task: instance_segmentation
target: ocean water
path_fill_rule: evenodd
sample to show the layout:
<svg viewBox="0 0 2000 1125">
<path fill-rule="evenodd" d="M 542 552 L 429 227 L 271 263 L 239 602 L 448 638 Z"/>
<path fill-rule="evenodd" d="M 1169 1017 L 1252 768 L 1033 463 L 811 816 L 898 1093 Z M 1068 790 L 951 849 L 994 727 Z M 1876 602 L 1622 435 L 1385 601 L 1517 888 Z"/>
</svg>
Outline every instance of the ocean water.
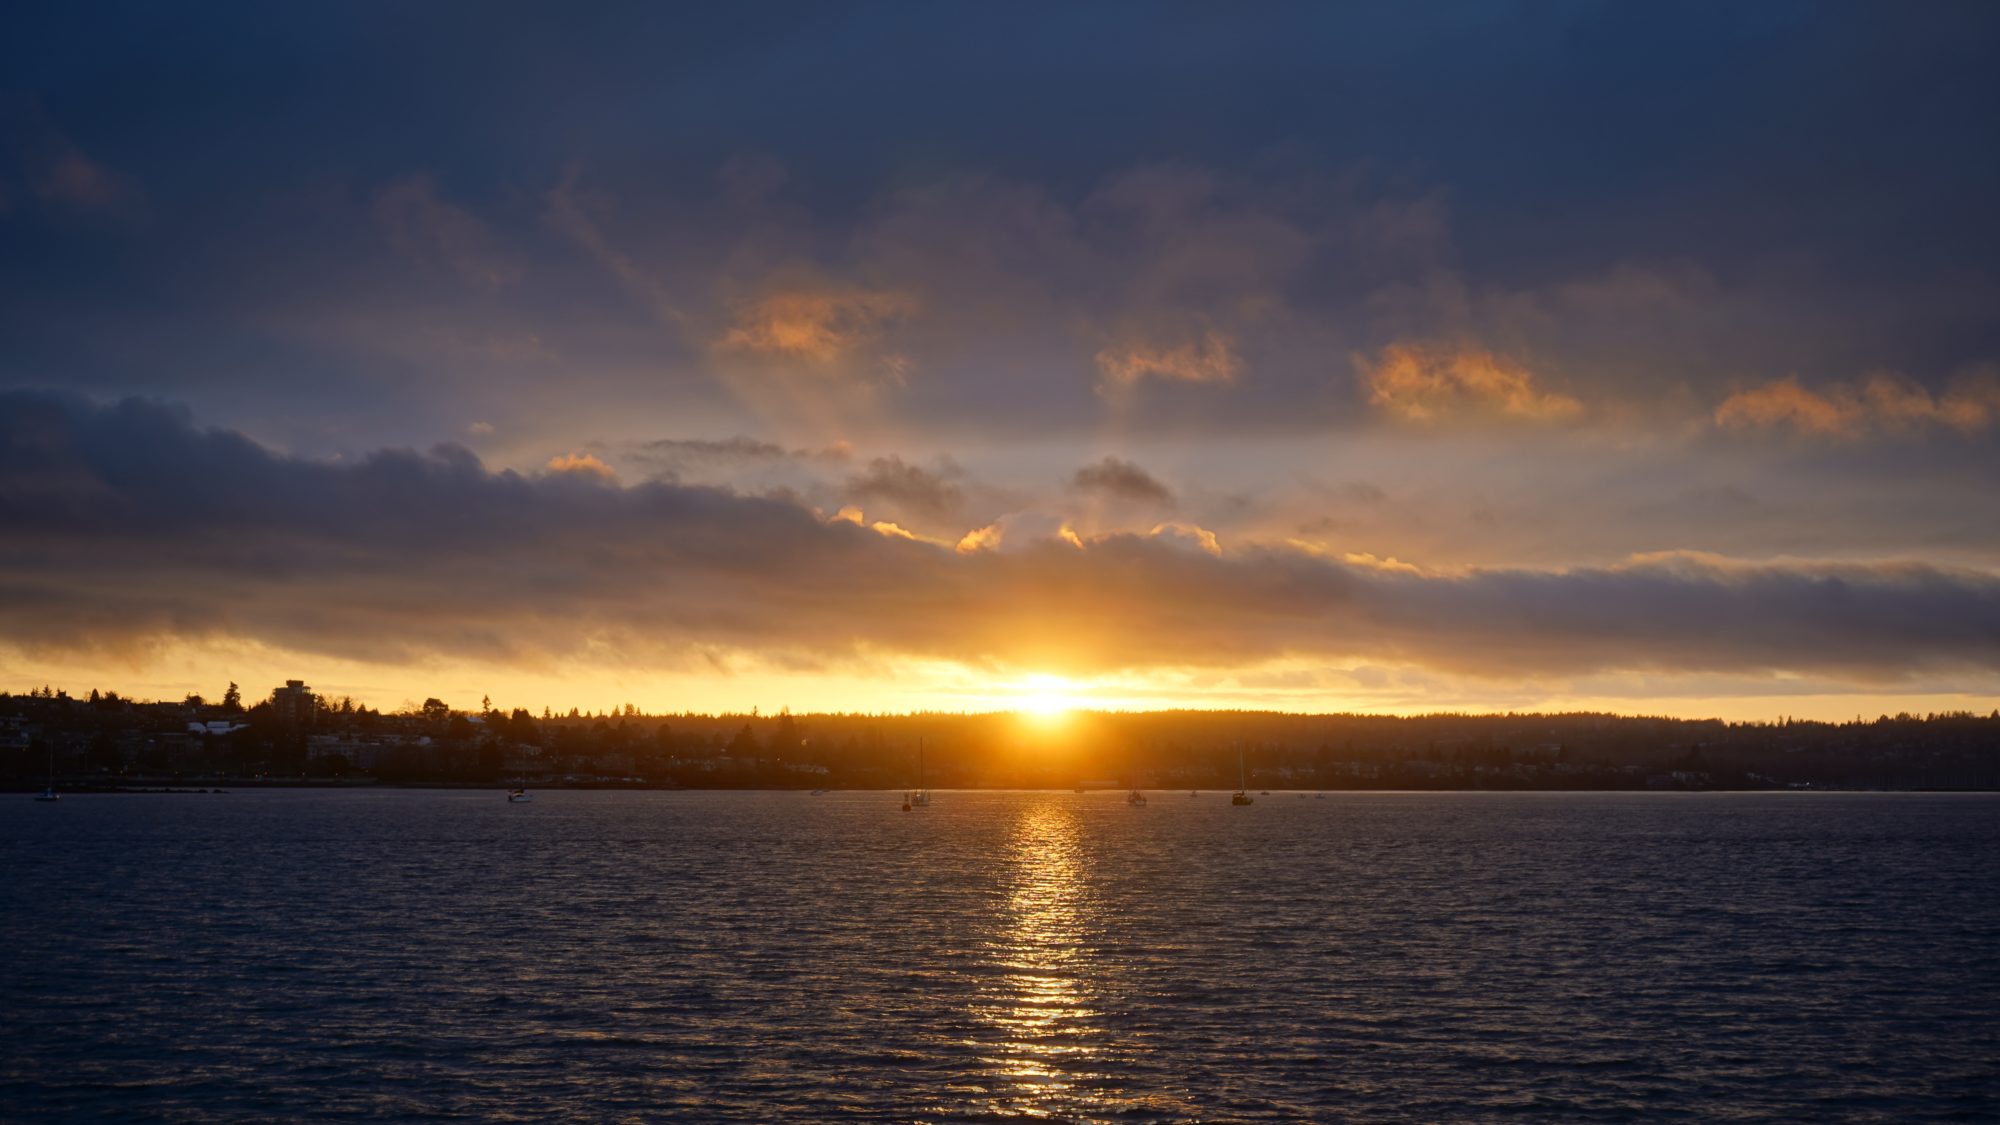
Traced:
<svg viewBox="0 0 2000 1125">
<path fill-rule="evenodd" d="M 937 793 L 933 807 L 903 814 L 893 794 L 555 792 L 512 806 L 497 791 L 239 791 L 226 796 L 72 796 L 54 807 L 0 797 L 0 1119 L 289 1120 L 320 1118 L 627 1121 L 1413 1121 L 1483 1120 L 1915 1121 L 2000 1119 L 2000 797 L 1934 795 L 1281 794 L 1235 809 L 1223 794 L 1157 794 L 1141 809 L 1114 793 Z"/>
</svg>

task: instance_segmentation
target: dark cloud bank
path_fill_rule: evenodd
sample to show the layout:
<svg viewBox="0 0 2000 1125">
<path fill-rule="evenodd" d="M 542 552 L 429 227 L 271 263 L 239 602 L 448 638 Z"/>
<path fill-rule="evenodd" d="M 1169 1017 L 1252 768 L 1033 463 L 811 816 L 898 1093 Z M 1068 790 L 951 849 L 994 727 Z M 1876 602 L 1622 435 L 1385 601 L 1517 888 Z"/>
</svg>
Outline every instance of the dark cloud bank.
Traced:
<svg viewBox="0 0 2000 1125">
<path fill-rule="evenodd" d="M 1924 565 L 1748 565 L 1683 555 L 1643 558 L 1615 568 L 1420 574 L 1270 547 L 1235 547 L 1215 556 L 1179 537 L 1108 536 L 1078 546 L 1055 539 L 967 553 L 825 518 L 793 499 L 657 482 L 624 487 L 571 474 L 491 472 L 466 450 L 381 451 L 351 463 L 295 460 L 145 399 L 102 406 L 67 394 L 7 392 L 0 407 L 0 636 L 26 647 L 121 646 L 165 635 L 243 637 L 310 652 L 389 662 L 436 653 L 532 663 L 571 658 L 590 640 L 614 640 L 625 657 L 707 643 L 836 656 L 861 649 L 1074 670 L 1161 665 L 1225 665 L 1285 654 L 1357 655 L 1501 677 L 1625 668 L 1679 671 L 1783 669 L 1880 682 L 1935 668 L 2000 668 L 2000 579 Z"/>
</svg>

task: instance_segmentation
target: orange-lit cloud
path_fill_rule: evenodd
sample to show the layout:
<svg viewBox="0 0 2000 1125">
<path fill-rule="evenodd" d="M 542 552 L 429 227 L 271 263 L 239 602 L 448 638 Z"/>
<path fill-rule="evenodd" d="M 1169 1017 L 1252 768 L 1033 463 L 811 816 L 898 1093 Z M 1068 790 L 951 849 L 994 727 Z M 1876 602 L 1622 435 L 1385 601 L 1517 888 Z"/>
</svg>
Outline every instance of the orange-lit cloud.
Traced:
<svg viewBox="0 0 2000 1125">
<path fill-rule="evenodd" d="M 1350 565 L 1375 570 L 1404 573 L 1415 576 L 1422 576 L 1427 573 L 1421 568 L 1393 557 L 1381 558 L 1371 553 L 1361 552 L 1346 552 L 1340 556 L 1342 561 Z"/>
<path fill-rule="evenodd" d="M 1715 411 L 1715 422 L 1722 426 L 1772 426 L 1788 424 L 1803 431 L 1818 433 L 1844 433 L 1859 420 L 1858 410 L 1852 402 L 1843 403 L 1806 389 L 1792 376 L 1731 395 Z"/>
<path fill-rule="evenodd" d="M 797 286 L 776 289 L 737 308 L 734 323 L 716 342 L 716 349 L 779 360 L 792 360 L 823 367 L 836 365 L 875 345 L 889 327 L 915 313 L 917 300 L 908 293 L 850 288 Z M 884 369 L 893 376 L 901 376 L 907 364 L 898 357 L 883 357 Z"/>
<path fill-rule="evenodd" d="M 955 544 L 955 550 L 961 553 L 969 553 L 986 550 L 994 550 L 1001 546 L 1004 540 L 1005 529 L 1001 524 L 995 523 L 968 532 Z"/>
<path fill-rule="evenodd" d="M 1946 392 L 1936 395 L 1912 380 L 1891 374 L 1875 374 L 1857 384 L 1837 383 L 1818 391 L 1803 386 L 1795 375 L 1731 394 L 1715 411 L 1715 424 L 1729 428 L 1788 426 L 1803 433 L 1852 437 L 1869 430 L 1937 425 L 1969 433 L 1985 429 L 2000 419 L 2000 383 L 1989 377 L 1964 378 Z"/>
<path fill-rule="evenodd" d="M 1219 557 L 1223 553 L 1219 539 L 1213 532 L 1198 525 L 1183 521 L 1168 521 L 1156 525 L 1147 533 L 1150 538 L 1176 540 L 1192 544 L 1208 554 Z"/>
<path fill-rule="evenodd" d="M 1132 344 L 1106 347 L 1096 354 L 1096 363 L 1108 387 L 1118 388 L 1129 387 L 1148 377 L 1169 381 L 1221 384 L 1231 383 L 1242 373 L 1243 365 L 1234 348 L 1234 342 L 1224 334 L 1212 330 L 1203 334 L 1202 339 L 1176 345 Z"/>
<path fill-rule="evenodd" d="M 615 481 L 617 475 L 609 466 L 592 454 L 573 452 L 549 458 L 544 467 L 549 473 L 593 478 L 607 483 Z"/>
<path fill-rule="evenodd" d="M 1542 388 L 1533 374 L 1520 364 L 1482 349 L 1430 344 L 1400 343 L 1387 346 L 1372 360 L 1358 355 L 1354 362 L 1371 404 L 1403 419 L 1428 422 L 1455 415 L 1495 415 L 1539 421 L 1563 421 L 1582 414 L 1582 404 L 1574 397 Z"/>
<path fill-rule="evenodd" d="M 923 537 L 890 521 L 877 521 L 869 525 L 871 530 L 888 537 L 920 542 L 928 541 Z"/>
</svg>

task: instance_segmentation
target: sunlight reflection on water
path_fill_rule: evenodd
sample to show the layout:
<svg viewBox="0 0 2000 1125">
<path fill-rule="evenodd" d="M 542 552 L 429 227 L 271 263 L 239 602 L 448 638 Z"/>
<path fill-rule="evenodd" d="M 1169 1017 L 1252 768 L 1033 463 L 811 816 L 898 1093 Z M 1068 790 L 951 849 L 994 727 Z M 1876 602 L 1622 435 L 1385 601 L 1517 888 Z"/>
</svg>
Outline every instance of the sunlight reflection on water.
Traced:
<svg viewBox="0 0 2000 1125">
<path fill-rule="evenodd" d="M 1097 1027 L 1086 981 L 1094 975 L 1087 963 L 1086 920 L 1092 906 L 1081 872 L 1079 829 L 1069 808 L 1040 803 L 1022 810 L 1010 843 L 1012 885 L 1004 929 L 993 950 L 1002 972 L 984 997 L 982 1016 L 1002 1036 L 997 1068 L 1006 1088 L 992 1107 L 997 1111 L 1052 1117 L 1078 1110 L 1075 1085 L 1085 1078 L 1102 1029 Z"/>
</svg>

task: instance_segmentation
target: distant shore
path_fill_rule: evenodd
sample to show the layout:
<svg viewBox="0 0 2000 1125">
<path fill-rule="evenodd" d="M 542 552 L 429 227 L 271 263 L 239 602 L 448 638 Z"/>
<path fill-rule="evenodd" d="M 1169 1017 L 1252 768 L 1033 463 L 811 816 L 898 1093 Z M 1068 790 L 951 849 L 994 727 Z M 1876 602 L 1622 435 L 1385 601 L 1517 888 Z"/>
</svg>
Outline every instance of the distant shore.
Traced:
<svg viewBox="0 0 2000 1125">
<path fill-rule="evenodd" d="M 54 786 L 61 795 L 226 795 L 235 791 L 270 790 L 454 790 L 502 792 L 520 788 L 538 791 L 631 791 L 708 793 L 896 793 L 897 787 L 828 787 L 816 790 L 798 786 L 686 786 L 651 782 L 383 781 L 368 779 L 224 779 L 201 782 L 169 781 L 137 781 L 119 784 L 85 783 Z M 1997 788 L 1901 787 L 1808 784 L 1787 786 L 1745 787 L 1712 786 L 1671 788 L 1639 787 L 1608 789 L 1534 787 L 1368 786 L 1301 788 L 1276 787 L 1250 790 L 1255 796 L 1370 793 L 1701 793 L 1724 794 L 1769 793 L 1997 793 Z M 1079 790 L 1070 787 L 955 786 L 934 788 L 934 792 L 967 792 L 1124 793 L 1125 787 L 1094 786 Z M 0 786 L 0 793 L 25 795 L 43 792 L 41 786 Z M 1140 786 L 1141 793 L 1181 793 L 1184 789 Z M 1227 794 L 1234 790 L 1210 787 L 1193 790 L 1203 794 Z"/>
</svg>

